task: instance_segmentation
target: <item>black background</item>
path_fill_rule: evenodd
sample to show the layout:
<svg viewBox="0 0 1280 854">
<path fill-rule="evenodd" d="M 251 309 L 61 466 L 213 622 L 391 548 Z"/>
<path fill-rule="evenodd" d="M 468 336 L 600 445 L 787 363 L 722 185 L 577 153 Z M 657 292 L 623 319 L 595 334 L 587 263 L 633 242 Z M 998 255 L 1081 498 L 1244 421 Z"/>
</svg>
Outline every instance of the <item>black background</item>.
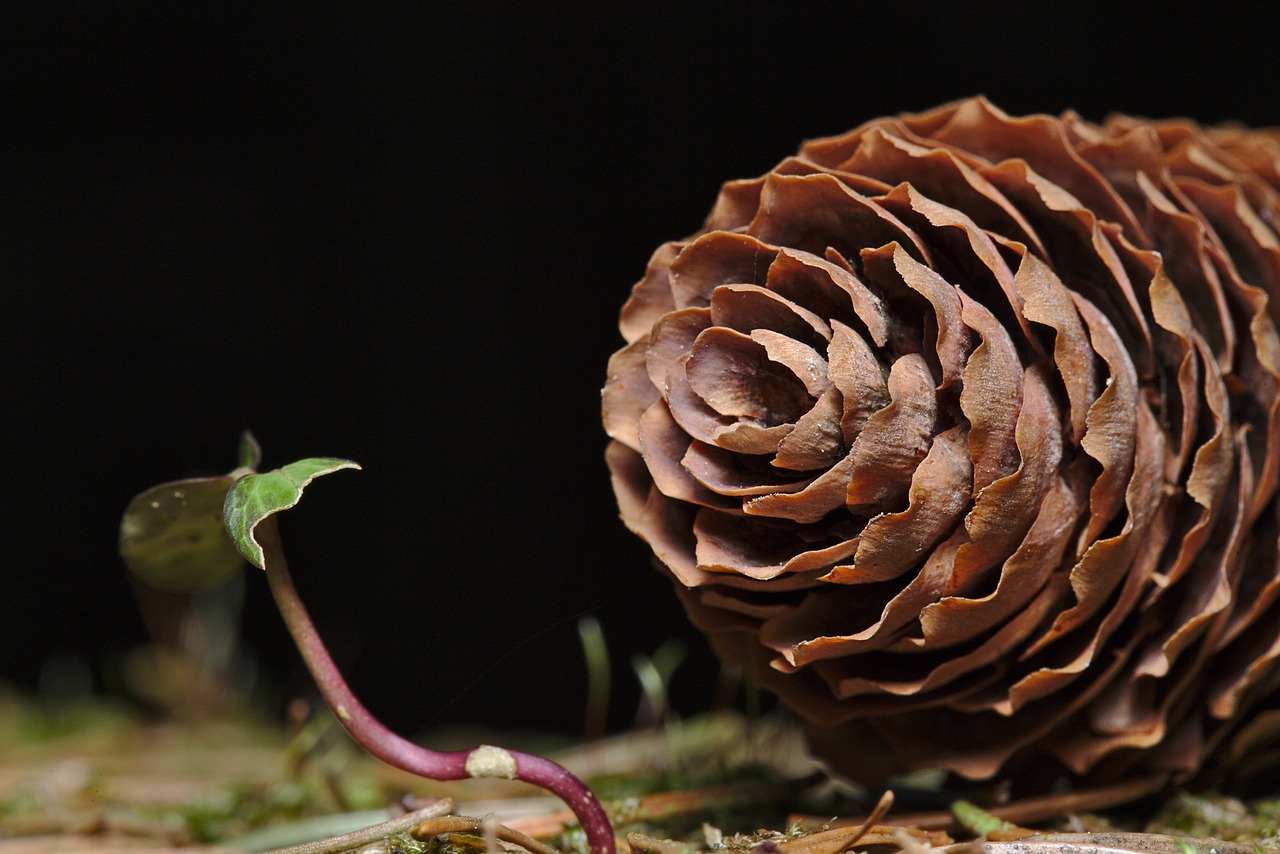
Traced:
<svg viewBox="0 0 1280 854">
<path fill-rule="evenodd" d="M 629 657 L 683 637 L 691 655 L 677 682 L 677 709 L 688 714 L 708 704 L 715 669 L 643 547 L 618 522 L 603 460 L 598 391 L 617 336 L 615 314 L 655 246 L 698 229 L 723 180 L 760 174 L 808 138 L 980 92 L 1011 113 L 1077 111 L 1095 120 L 1112 111 L 1277 124 L 1275 18 L 1223 3 L 1212 12 L 1157 4 L 849 3 L 502 5 L 475 3 L 326 5 L 176 4 L 165 6 L 35 4 L 5 16 L 2 323 L 5 577 L 0 593 L 0 679 L 30 692 L 48 659 L 76 655 L 103 676 L 145 633 L 114 547 L 119 514 L 132 494 L 161 480 L 231 468 L 239 431 L 251 427 L 265 447 L 268 468 L 309 455 L 347 456 L 366 468 L 321 482 L 283 524 L 298 583 L 359 695 L 398 730 L 458 721 L 574 732 L 581 726 L 584 677 L 574 620 L 588 610 L 602 622 L 618 669 L 612 726 L 626 726 L 637 702 Z M 306 686 L 259 573 L 250 577 L 243 633 L 280 698 Z"/>
</svg>

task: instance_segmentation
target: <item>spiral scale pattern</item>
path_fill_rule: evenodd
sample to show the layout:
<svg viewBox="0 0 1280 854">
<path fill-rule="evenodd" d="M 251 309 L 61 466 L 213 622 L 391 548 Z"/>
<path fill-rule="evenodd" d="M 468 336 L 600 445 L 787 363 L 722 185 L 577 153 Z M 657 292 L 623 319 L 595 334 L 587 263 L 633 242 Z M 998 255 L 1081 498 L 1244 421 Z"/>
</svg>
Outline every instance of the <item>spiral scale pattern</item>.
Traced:
<svg viewBox="0 0 1280 854">
<path fill-rule="evenodd" d="M 748 667 L 804 719 L 813 745 L 839 770 L 868 782 L 898 771 L 938 765 L 971 780 L 1044 773 L 1047 766 L 1078 778 L 1112 779 L 1143 770 L 1190 776 L 1280 684 L 1280 628 L 1277 483 L 1280 478 L 1280 236 L 1280 136 L 1271 132 L 1114 116 L 1098 126 L 1075 115 L 1012 117 L 980 98 L 866 124 L 842 136 L 813 140 L 761 178 L 727 182 L 700 232 L 659 248 L 620 314 L 625 346 L 611 358 L 602 400 L 609 464 L 622 517 L 676 581 L 686 610 L 724 659 Z"/>
</svg>

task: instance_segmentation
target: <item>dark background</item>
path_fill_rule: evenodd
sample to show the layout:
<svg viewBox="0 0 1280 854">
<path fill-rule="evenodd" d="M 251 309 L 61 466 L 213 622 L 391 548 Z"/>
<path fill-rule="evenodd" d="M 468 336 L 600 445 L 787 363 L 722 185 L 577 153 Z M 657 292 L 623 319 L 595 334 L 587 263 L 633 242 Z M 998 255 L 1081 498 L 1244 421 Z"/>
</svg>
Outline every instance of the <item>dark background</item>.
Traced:
<svg viewBox="0 0 1280 854">
<path fill-rule="evenodd" d="M 676 681 L 676 710 L 691 714 L 709 703 L 716 670 L 641 544 L 618 522 L 604 464 L 598 392 L 616 335 L 615 314 L 658 243 L 697 230 L 723 180 L 760 174 L 810 136 L 840 132 L 871 118 L 983 92 L 1010 113 L 1075 109 L 1095 120 L 1112 111 L 1277 124 L 1275 20 L 1224 4 L 1211 13 L 1158 4 L 848 3 L 505 5 L 475 3 L 325 6 L 179 3 L 156 7 L 42 4 L 4 15 L 2 295 L 5 580 L 0 592 L 0 680 L 32 692 L 49 660 L 81 660 L 104 689 L 123 653 L 146 637 L 115 549 L 118 516 L 132 494 L 165 479 L 232 468 L 238 432 L 251 427 L 265 447 L 268 468 L 308 455 L 347 456 L 366 468 L 321 482 L 283 524 L 298 583 L 358 694 L 400 731 L 465 720 L 499 728 L 580 729 L 585 675 L 574 622 L 586 611 L 601 620 L 617 666 L 612 728 L 626 727 L 637 703 L 630 656 L 684 638 L 691 654 Z M 249 578 L 242 632 L 275 701 L 307 685 L 257 573 Z"/>
</svg>

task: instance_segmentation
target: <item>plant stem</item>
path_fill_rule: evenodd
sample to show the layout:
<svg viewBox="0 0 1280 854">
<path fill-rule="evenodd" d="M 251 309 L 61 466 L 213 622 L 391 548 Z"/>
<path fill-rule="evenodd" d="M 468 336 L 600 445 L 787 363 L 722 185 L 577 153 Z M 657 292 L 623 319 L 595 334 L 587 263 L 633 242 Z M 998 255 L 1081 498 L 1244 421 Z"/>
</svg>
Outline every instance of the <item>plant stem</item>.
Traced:
<svg viewBox="0 0 1280 854">
<path fill-rule="evenodd" d="M 576 815 L 586 834 L 591 854 L 616 854 L 616 845 L 609 819 L 593 793 L 565 768 L 545 758 L 486 745 L 469 750 L 446 753 L 425 749 L 390 731 L 359 702 L 334 664 L 296 591 L 282 549 L 275 517 L 269 515 L 256 526 L 255 537 L 263 550 L 266 575 L 280 613 L 320 691 L 337 718 L 353 739 L 372 755 L 394 767 L 437 780 L 452 780 L 484 776 L 513 778 L 544 788 L 562 799 Z"/>
</svg>

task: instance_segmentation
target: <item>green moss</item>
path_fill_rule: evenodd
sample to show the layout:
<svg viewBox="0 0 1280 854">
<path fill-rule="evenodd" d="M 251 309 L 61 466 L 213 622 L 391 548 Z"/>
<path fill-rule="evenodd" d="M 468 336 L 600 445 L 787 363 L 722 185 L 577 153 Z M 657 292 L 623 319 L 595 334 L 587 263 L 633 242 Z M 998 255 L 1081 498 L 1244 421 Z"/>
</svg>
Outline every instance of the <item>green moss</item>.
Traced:
<svg viewBox="0 0 1280 854">
<path fill-rule="evenodd" d="M 1170 799 L 1164 806 L 1145 826 L 1145 832 L 1201 838 L 1210 838 L 1273 847 L 1280 838 L 1280 801 L 1270 800 L 1247 804 L 1238 799 L 1217 793 L 1193 794 L 1182 792 Z"/>
</svg>

